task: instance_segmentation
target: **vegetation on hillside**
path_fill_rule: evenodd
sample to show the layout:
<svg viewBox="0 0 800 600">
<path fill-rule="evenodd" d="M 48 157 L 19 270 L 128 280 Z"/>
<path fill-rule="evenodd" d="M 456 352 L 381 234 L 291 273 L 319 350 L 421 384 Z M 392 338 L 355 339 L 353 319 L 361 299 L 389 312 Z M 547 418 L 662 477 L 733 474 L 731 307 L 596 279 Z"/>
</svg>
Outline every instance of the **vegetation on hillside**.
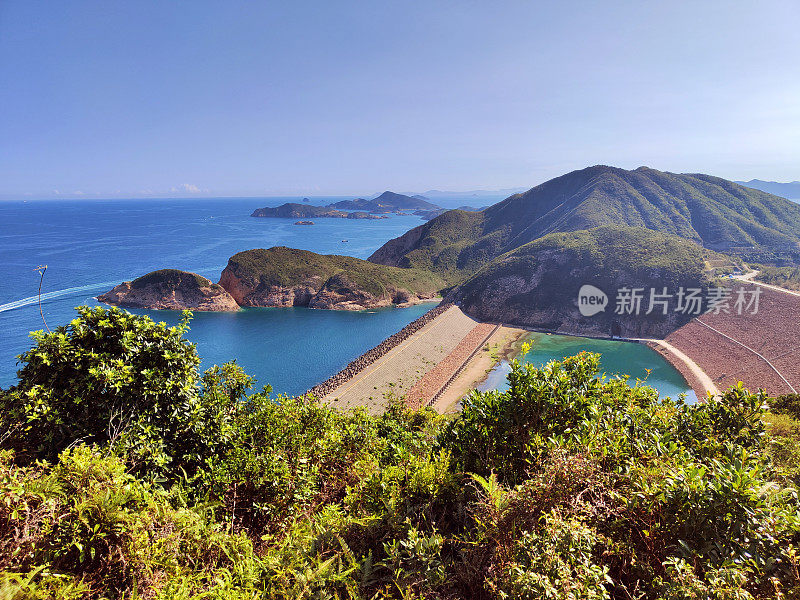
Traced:
<svg viewBox="0 0 800 600">
<path fill-rule="evenodd" d="M 764 265 L 759 265 L 753 268 L 757 268 L 759 272 L 755 277 L 755 280 L 768 284 L 777 286 L 792 290 L 800 291 L 800 267 L 793 267 L 789 266 L 783 267 L 776 267 Z"/>
<path fill-rule="evenodd" d="M 795 432 L 772 436 L 762 420 L 769 398 L 734 387 L 721 398 L 694 406 L 659 398 L 651 388 L 597 378 L 598 356 L 585 353 L 539 369 L 514 363 L 508 392 L 472 393 L 459 416 L 447 420 L 430 410 L 410 411 L 397 404 L 377 418 L 360 411 L 335 411 L 307 398 L 270 397 L 268 391 L 247 395 L 251 382 L 234 363 L 199 374 L 194 347 L 181 339 L 187 323 L 175 329 L 117 310 L 84 309 L 68 327 L 33 337 L 37 345 L 21 357 L 20 384 L 0 393 L 0 593 L 6 598 L 642 598 L 791 598 L 800 593 L 797 553 L 800 531 L 796 468 L 800 454 Z M 775 410 L 795 405 L 784 398 Z"/>
<path fill-rule="evenodd" d="M 462 256 L 465 250 L 469 250 L 483 234 L 485 214 L 456 210 L 451 210 L 387 243 L 370 256 L 368 260 L 380 264 L 434 271 L 452 283 L 460 281 L 465 274 L 478 268 L 481 264 L 478 258 L 473 259 L 469 254 Z M 483 256 L 489 260 L 494 259 L 500 249 L 492 248 Z"/>
<path fill-rule="evenodd" d="M 387 243 L 369 258 L 381 264 L 430 268 L 455 282 L 471 274 L 489 260 L 550 233 L 578 231 L 608 225 L 639 227 L 680 236 L 714 250 L 761 262 L 800 262 L 800 204 L 708 175 L 667 173 L 644 167 L 632 171 L 606 166 L 595 166 L 558 177 L 521 194 L 516 194 L 478 214 L 453 215 L 451 211 Z"/>
<path fill-rule="evenodd" d="M 419 209 L 424 210 L 436 210 L 441 208 L 437 205 L 432 203 L 421 197 L 410 196 L 389 191 L 386 191 L 374 199 L 367 199 L 359 198 L 352 200 L 344 200 L 328 205 L 330 207 L 342 210 L 364 210 L 377 213 Z"/>
<path fill-rule="evenodd" d="M 328 207 L 321 207 L 308 204 L 292 203 L 286 203 L 276 207 L 267 207 L 256 209 L 250 216 L 255 217 L 294 218 L 346 218 L 348 213 Z"/>
<path fill-rule="evenodd" d="M 352 257 L 336 255 L 321 255 L 308 251 L 282 247 L 275 247 L 268 249 L 254 249 L 238 253 L 229 259 L 228 267 L 237 277 L 259 281 L 261 286 L 297 286 L 312 277 L 321 277 L 324 282 L 342 274 L 356 287 L 379 297 L 387 290 L 406 289 L 414 293 L 434 293 L 444 286 L 443 280 L 438 276 L 430 272 L 416 269 L 404 269 L 380 265 Z"/>
<path fill-rule="evenodd" d="M 709 281 L 705 271 L 706 263 L 697 244 L 679 237 L 641 228 L 606 226 L 577 232 L 553 233 L 515 249 L 490 262 L 452 291 L 451 296 L 466 312 L 479 319 L 545 328 L 551 330 L 582 331 L 629 336 L 658 335 L 675 328 L 691 317 L 680 314 L 675 294 L 681 288 L 703 288 Z M 605 311 L 583 318 L 577 304 L 580 291 L 588 283 L 607 294 L 608 302 Z M 618 290 L 639 289 L 641 310 L 621 315 L 615 313 Z M 667 288 L 666 311 L 659 306 L 649 313 L 651 289 L 661 294 Z"/>
<path fill-rule="evenodd" d="M 207 279 L 197 274 L 176 269 L 164 269 L 151 272 L 135 279 L 131 283 L 132 289 L 139 289 L 147 287 L 161 285 L 172 288 L 192 283 L 198 288 L 210 287 L 211 288 L 220 287 Z"/>
<path fill-rule="evenodd" d="M 704 260 L 696 245 L 677 236 L 667 235 L 642 228 L 615 226 L 605 226 L 577 232 L 549 234 L 503 255 L 480 270 L 459 288 L 463 294 L 480 293 L 485 287 L 487 280 L 510 276 L 531 277 L 547 257 L 556 257 L 559 269 L 551 274 L 554 279 L 551 286 L 545 286 L 543 293 L 558 294 L 568 287 L 567 276 L 576 271 L 584 272 L 585 278 L 576 277 L 577 284 L 587 283 L 589 277 L 598 284 L 614 282 L 621 277 L 640 282 L 643 286 L 648 283 L 672 289 L 682 286 L 703 284 Z M 569 300 L 575 299 L 577 289 L 570 289 Z"/>
</svg>

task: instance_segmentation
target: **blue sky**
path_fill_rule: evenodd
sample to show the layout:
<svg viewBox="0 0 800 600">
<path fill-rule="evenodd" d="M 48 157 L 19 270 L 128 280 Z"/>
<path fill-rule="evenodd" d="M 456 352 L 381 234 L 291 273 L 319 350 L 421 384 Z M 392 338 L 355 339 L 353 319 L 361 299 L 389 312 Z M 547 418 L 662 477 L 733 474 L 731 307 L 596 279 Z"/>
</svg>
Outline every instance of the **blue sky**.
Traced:
<svg viewBox="0 0 800 600">
<path fill-rule="evenodd" d="M 705 172 L 733 179 L 800 180 L 800 2 L 779 2 L 383 2 L 153 2 L 1 0 L 0 5 L 0 193 L 1 197 L 337 194 L 362 194 L 389 189 L 405 191 L 491 189 L 531 186 L 568 171 L 600 162 L 632 169 L 643 164 L 675 172 Z"/>
</svg>

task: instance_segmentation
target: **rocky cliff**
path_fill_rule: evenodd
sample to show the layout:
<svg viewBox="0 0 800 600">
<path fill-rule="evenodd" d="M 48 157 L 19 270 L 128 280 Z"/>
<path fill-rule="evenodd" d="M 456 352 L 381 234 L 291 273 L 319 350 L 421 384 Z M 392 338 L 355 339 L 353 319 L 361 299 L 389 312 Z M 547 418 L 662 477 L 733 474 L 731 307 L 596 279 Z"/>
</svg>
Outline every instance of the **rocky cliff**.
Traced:
<svg viewBox="0 0 800 600">
<path fill-rule="evenodd" d="M 239 306 L 232 296 L 221 286 L 197 274 L 173 269 L 166 269 L 150 273 L 132 281 L 124 282 L 98 297 L 99 301 L 120 307 L 165 310 L 228 311 L 238 310 Z"/>
</svg>

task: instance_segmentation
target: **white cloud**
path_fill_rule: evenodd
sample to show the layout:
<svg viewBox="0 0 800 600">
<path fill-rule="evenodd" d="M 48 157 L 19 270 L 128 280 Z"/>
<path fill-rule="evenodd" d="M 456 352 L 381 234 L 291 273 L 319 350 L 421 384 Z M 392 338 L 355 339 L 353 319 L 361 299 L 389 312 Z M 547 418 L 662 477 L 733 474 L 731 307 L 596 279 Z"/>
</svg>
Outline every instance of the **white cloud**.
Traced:
<svg viewBox="0 0 800 600">
<path fill-rule="evenodd" d="M 178 186 L 174 186 L 170 188 L 171 192 L 196 193 L 200 193 L 206 191 L 193 184 L 183 183 Z"/>
</svg>

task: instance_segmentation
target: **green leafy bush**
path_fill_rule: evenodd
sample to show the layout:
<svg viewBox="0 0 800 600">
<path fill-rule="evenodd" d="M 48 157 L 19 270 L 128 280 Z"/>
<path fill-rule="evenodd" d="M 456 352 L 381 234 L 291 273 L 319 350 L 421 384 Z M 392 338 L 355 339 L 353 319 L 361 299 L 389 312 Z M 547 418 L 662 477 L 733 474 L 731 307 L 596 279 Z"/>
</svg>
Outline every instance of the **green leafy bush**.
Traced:
<svg viewBox="0 0 800 600">
<path fill-rule="evenodd" d="M 16 450 L 18 460 L 42 459 L 54 461 L 62 450 L 77 443 L 110 444 L 126 456 L 128 463 L 138 472 L 171 478 L 193 474 L 207 462 L 218 449 L 230 442 L 232 417 L 240 398 L 252 382 L 235 364 L 212 370 L 201 379 L 197 370 L 200 360 L 193 345 L 183 339 L 192 313 L 187 313 L 179 326 L 173 327 L 117 309 L 80 307 L 77 319 L 51 333 L 33 332 L 35 347 L 21 355 L 18 385 L 0 394 L 0 426 L 5 431 L 6 445 Z"/>
<path fill-rule="evenodd" d="M 193 347 L 181 339 L 185 325 L 174 329 L 123 312 L 85 309 L 69 328 L 36 337 L 38 345 L 25 355 L 20 384 L 3 394 L 5 432 L 0 453 L 0 595 L 11 598 L 563 598 L 586 599 L 609 598 L 791 598 L 799 595 L 800 505 L 794 485 L 799 454 L 796 424 L 789 415 L 764 414 L 764 406 L 789 406 L 736 386 L 717 399 L 693 406 L 661 398 L 650 388 L 597 377 L 598 356 L 586 353 L 539 368 L 513 363 L 508 392 L 472 393 L 459 416 L 443 418 L 430 409 L 413 411 L 396 402 L 378 417 L 361 410 L 338 411 L 306 398 L 270 397 L 269 390 L 246 396 L 252 381 L 233 363 L 199 373 Z M 121 406 L 138 411 L 115 435 L 102 423 Z M 119 386 L 102 387 L 100 374 L 108 371 Z M 60 435 L 47 437 L 50 422 Z"/>
</svg>

